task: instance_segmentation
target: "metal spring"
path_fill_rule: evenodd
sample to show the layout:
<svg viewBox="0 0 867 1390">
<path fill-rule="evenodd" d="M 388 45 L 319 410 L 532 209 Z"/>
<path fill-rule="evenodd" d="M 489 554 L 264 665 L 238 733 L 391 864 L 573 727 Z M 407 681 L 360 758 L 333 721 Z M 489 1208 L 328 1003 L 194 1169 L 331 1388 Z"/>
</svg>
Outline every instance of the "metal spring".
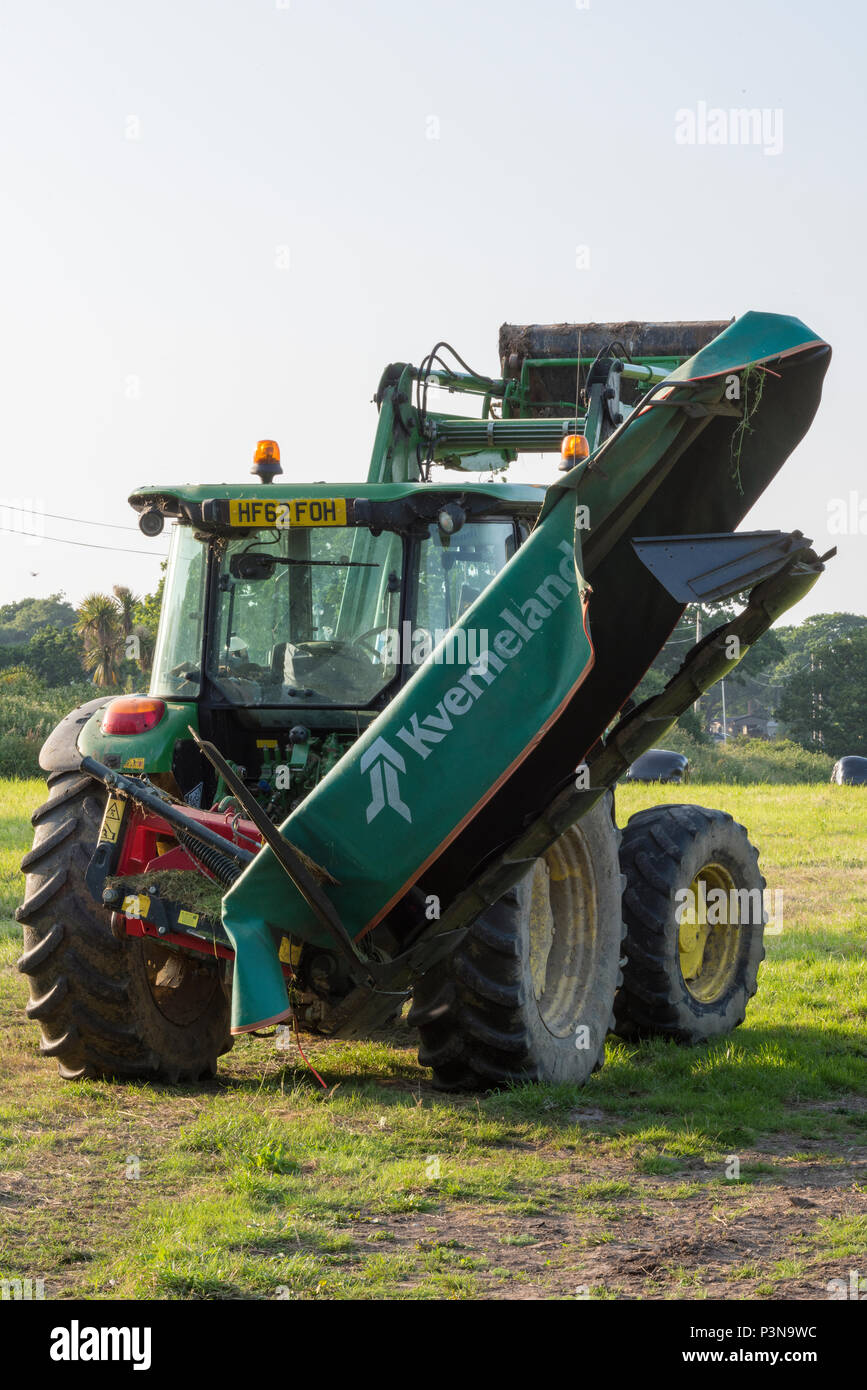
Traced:
<svg viewBox="0 0 867 1390">
<path fill-rule="evenodd" d="M 223 886 L 229 887 L 236 882 L 242 871 L 242 866 L 238 864 L 209 845 L 205 844 L 190 833 L 178 827 L 175 831 L 178 841 L 206 867 Z"/>
</svg>

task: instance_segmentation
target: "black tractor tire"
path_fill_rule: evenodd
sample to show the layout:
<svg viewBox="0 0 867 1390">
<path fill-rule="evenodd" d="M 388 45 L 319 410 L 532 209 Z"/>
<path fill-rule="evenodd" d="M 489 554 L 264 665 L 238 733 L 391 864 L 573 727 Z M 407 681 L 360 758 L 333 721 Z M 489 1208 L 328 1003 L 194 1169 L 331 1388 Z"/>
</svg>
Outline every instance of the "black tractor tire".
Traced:
<svg viewBox="0 0 867 1390">
<path fill-rule="evenodd" d="M 692 1045 L 730 1032 L 744 1021 L 748 1001 L 756 992 L 759 966 L 764 957 L 764 879 L 758 867 L 758 854 L 745 829 L 724 812 L 692 805 L 659 805 L 632 815 L 624 831 L 621 846 L 621 865 L 626 878 L 624 913 L 627 928 L 623 982 L 615 1001 L 616 1033 L 626 1039 L 660 1036 Z M 751 896 L 736 900 L 748 908 L 744 915 L 739 906 L 722 922 L 710 924 L 717 911 L 704 909 L 708 924 L 700 924 L 700 911 L 693 911 L 694 922 L 677 916 L 684 906 L 683 890 L 692 890 L 697 908 L 703 879 L 708 896 L 712 888 Z"/>
<path fill-rule="evenodd" d="M 619 835 L 613 822 L 611 796 L 607 796 L 559 839 L 525 877 L 475 922 L 454 952 L 427 972 L 416 987 L 407 1022 L 420 1030 L 419 1063 L 433 1069 L 435 1086 L 444 1090 L 490 1090 L 513 1083 L 536 1082 L 583 1084 L 603 1063 L 606 1036 L 613 1024 L 612 1005 L 619 982 L 624 927 L 621 910 L 622 883 L 618 854 Z"/>
<path fill-rule="evenodd" d="M 30 980 L 30 999 L 25 1013 L 42 1028 L 41 1054 L 56 1058 L 62 1078 L 142 1078 L 172 1082 L 194 1081 L 215 1075 L 217 1056 L 230 1049 L 229 993 L 224 962 L 194 961 L 148 939 L 116 938 L 111 931 L 111 915 L 93 900 L 83 878 L 95 848 L 105 804 L 104 790 L 86 775 L 64 772 L 49 777 L 49 799 L 33 813 L 34 845 L 21 864 L 26 876 L 25 900 L 15 914 L 24 925 L 24 952 L 17 966 Z"/>
</svg>

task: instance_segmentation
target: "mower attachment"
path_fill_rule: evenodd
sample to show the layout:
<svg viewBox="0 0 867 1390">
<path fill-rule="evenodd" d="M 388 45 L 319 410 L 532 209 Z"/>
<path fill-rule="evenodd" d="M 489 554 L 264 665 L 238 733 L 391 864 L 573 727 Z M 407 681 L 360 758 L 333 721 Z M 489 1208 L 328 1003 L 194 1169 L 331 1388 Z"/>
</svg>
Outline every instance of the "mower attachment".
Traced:
<svg viewBox="0 0 867 1390">
<path fill-rule="evenodd" d="M 647 568 L 674 598 L 685 603 L 721 601 L 743 591 L 779 569 L 789 555 L 812 544 L 798 532 L 768 531 L 699 535 L 648 537 L 632 540 L 633 548 Z"/>
<path fill-rule="evenodd" d="M 340 879 L 327 893 L 337 916 L 357 942 L 396 905 L 531 752 L 585 678 L 594 661 L 586 618 L 587 589 L 580 569 L 580 540 L 575 530 L 575 493 L 565 490 L 545 527 L 537 528 L 451 631 L 473 631 L 485 641 L 456 643 L 458 651 L 483 650 L 476 661 L 438 662 L 435 652 L 337 764 L 280 827 L 281 835 Z M 272 847 L 264 849 L 223 899 L 223 923 L 236 945 L 236 972 L 233 993 L 233 1032 L 247 1031 L 283 1016 L 287 1006 L 285 984 L 268 924 L 302 941 L 325 946 L 333 944 L 334 931 Z"/>
<path fill-rule="evenodd" d="M 280 828 L 281 835 L 340 879 L 327 893 L 355 943 L 406 902 L 411 889 L 423 879 L 425 892 L 451 905 L 479 880 L 491 858 L 521 844 L 527 825 L 542 817 L 583 757 L 589 759 L 681 615 L 687 598 L 675 596 L 637 556 L 633 537 L 668 537 L 733 531 L 811 424 L 829 356 L 829 348 L 796 319 L 749 313 L 652 388 L 598 449 L 549 488 L 534 532 L 453 628 L 482 630 L 491 643 L 479 661 L 452 666 L 429 659 Z M 223 898 L 223 921 L 237 948 L 232 1030 L 249 1030 L 287 1014 L 286 990 L 269 924 L 300 942 L 329 946 L 333 938 L 266 846 Z M 671 582 L 682 596 L 690 580 L 714 593 L 747 584 L 770 568 L 794 575 L 796 537 L 776 541 L 776 557 L 739 548 L 737 559 L 701 557 L 697 567 L 675 565 Z M 697 658 L 690 671 L 688 686 L 717 680 L 725 666 Z M 596 800 L 620 773 L 620 755 L 607 761 L 601 755 Z M 653 733 L 676 717 L 665 701 L 647 726 Z M 573 822 L 590 806 L 579 797 L 568 809 Z M 591 646 L 587 619 L 591 584 L 595 650 Z M 812 582 L 819 570 L 814 556 L 804 571 Z M 576 506 L 581 506 L 583 531 L 576 531 Z M 515 872 L 528 869 L 522 853 Z"/>
</svg>

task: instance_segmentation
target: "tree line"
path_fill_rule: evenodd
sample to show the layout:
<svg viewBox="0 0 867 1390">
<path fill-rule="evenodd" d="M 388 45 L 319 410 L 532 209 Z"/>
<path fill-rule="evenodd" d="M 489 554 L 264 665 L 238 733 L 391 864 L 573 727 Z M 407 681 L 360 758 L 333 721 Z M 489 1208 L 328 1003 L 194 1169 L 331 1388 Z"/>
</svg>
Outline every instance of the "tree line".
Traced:
<svg viewBox="0 0 867 1390">
<path fill-rule="evenodd" d="M 162 596 L 163 579 L 154 593 L 138 597 L 127 585 L 114 585 L 111 593 L 92 592 L 76 608 L 59 592 L 44 599 L 28 598 L 0 607 L 0 670 L 20 669 L 38 677 L 48 688 L 74 684 L 86 678 L 101 689 L 141 686 L 151 669 Z"/>
<path fill-rule="evenodd" d="M 784 737 L 809 750 L 824 753 L 835 759 L 846 754 L 867 755 L 867 616 L 845 612 L 812 615 L 799 624 L 776 627 L 765 634 L 745 655 L 725 681 L 727 727 L 736 731 L 746 721 L 778 725 L 778 737 Z M 709 608 L 690 604 L 639 688 L 638 698 L 659 692 L 675 672 L 698 636 L 704 636 L 736 615 L 736 607 L 724 604 Z M 679 722 L 698 739 L 709 739 L 711 728 L 722 727 L 723 691 L 721 682 L 712 687 Z"/>
<path fill-rule="evenodd" d="M 815 614 L 799 624 L 774 628 L 750 649 L 725 683 L 727 727 L 756 715 L 758 723 L 779 722 L 779 734 L 810 750 L 835 758 L 848 754 L 867 755 L 867 616 L 851 613 Z M 49 688 L 79 683 L 84 676 L 99 688 L 145 689 L 151 668 L 163 590 L 163 579 L 153 594 L 138 597 L 125 585 L 115 585 L 110 593 L 91 593 L 75 608 L 60 592 L 45 599 L 28 598 L 0 607 L 0 669 L 20 668 L 38 677 Z M 637 699 L 658 692 L 675 672 L 698 635 L 705 635 L 734 616 L 735 608 L 724 604 L 709 608 L 690 605 L 638 689 Z M 722 719 L 722 685 L 717 683 L 680 722 L 695 737 L 706 740 Z"/>
</svg>

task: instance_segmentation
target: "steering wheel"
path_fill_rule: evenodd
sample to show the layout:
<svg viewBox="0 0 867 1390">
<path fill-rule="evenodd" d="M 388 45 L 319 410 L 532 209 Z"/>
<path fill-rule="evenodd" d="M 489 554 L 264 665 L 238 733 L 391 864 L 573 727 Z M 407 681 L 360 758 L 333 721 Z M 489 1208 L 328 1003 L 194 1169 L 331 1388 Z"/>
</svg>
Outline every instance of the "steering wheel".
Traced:
<svg viewBox="0 0 867 1390">
<path fill-rule="evenodd" d="M 255 681 L 261 681 L 268 673 L 268 668 L 256 663 L 247 661 L 234 663 L 230 665 L 220 665 L 219 674 L 231 677 L 238 677 Z"/>
<path fill-rule="evenodd" d="M 201 680 L 201 673 L 195 662 L 187 661 L 179 663 L 164 673 L 164 678 L 173 682 L 175 693 L 179 694 L 184 693 L 186 687 L 193 691 L 198 691 Z"/>
<path fill-rule="evenodd" d="M 372 643 L 367 640 L 387 630 L 387 624 L 383 624 L 376 627 L 371 628 L 358 635 L 352 639 L 349 645 L 362 647 L 378 660 L 381 658 L 381 654 Z"/>
</svg>

